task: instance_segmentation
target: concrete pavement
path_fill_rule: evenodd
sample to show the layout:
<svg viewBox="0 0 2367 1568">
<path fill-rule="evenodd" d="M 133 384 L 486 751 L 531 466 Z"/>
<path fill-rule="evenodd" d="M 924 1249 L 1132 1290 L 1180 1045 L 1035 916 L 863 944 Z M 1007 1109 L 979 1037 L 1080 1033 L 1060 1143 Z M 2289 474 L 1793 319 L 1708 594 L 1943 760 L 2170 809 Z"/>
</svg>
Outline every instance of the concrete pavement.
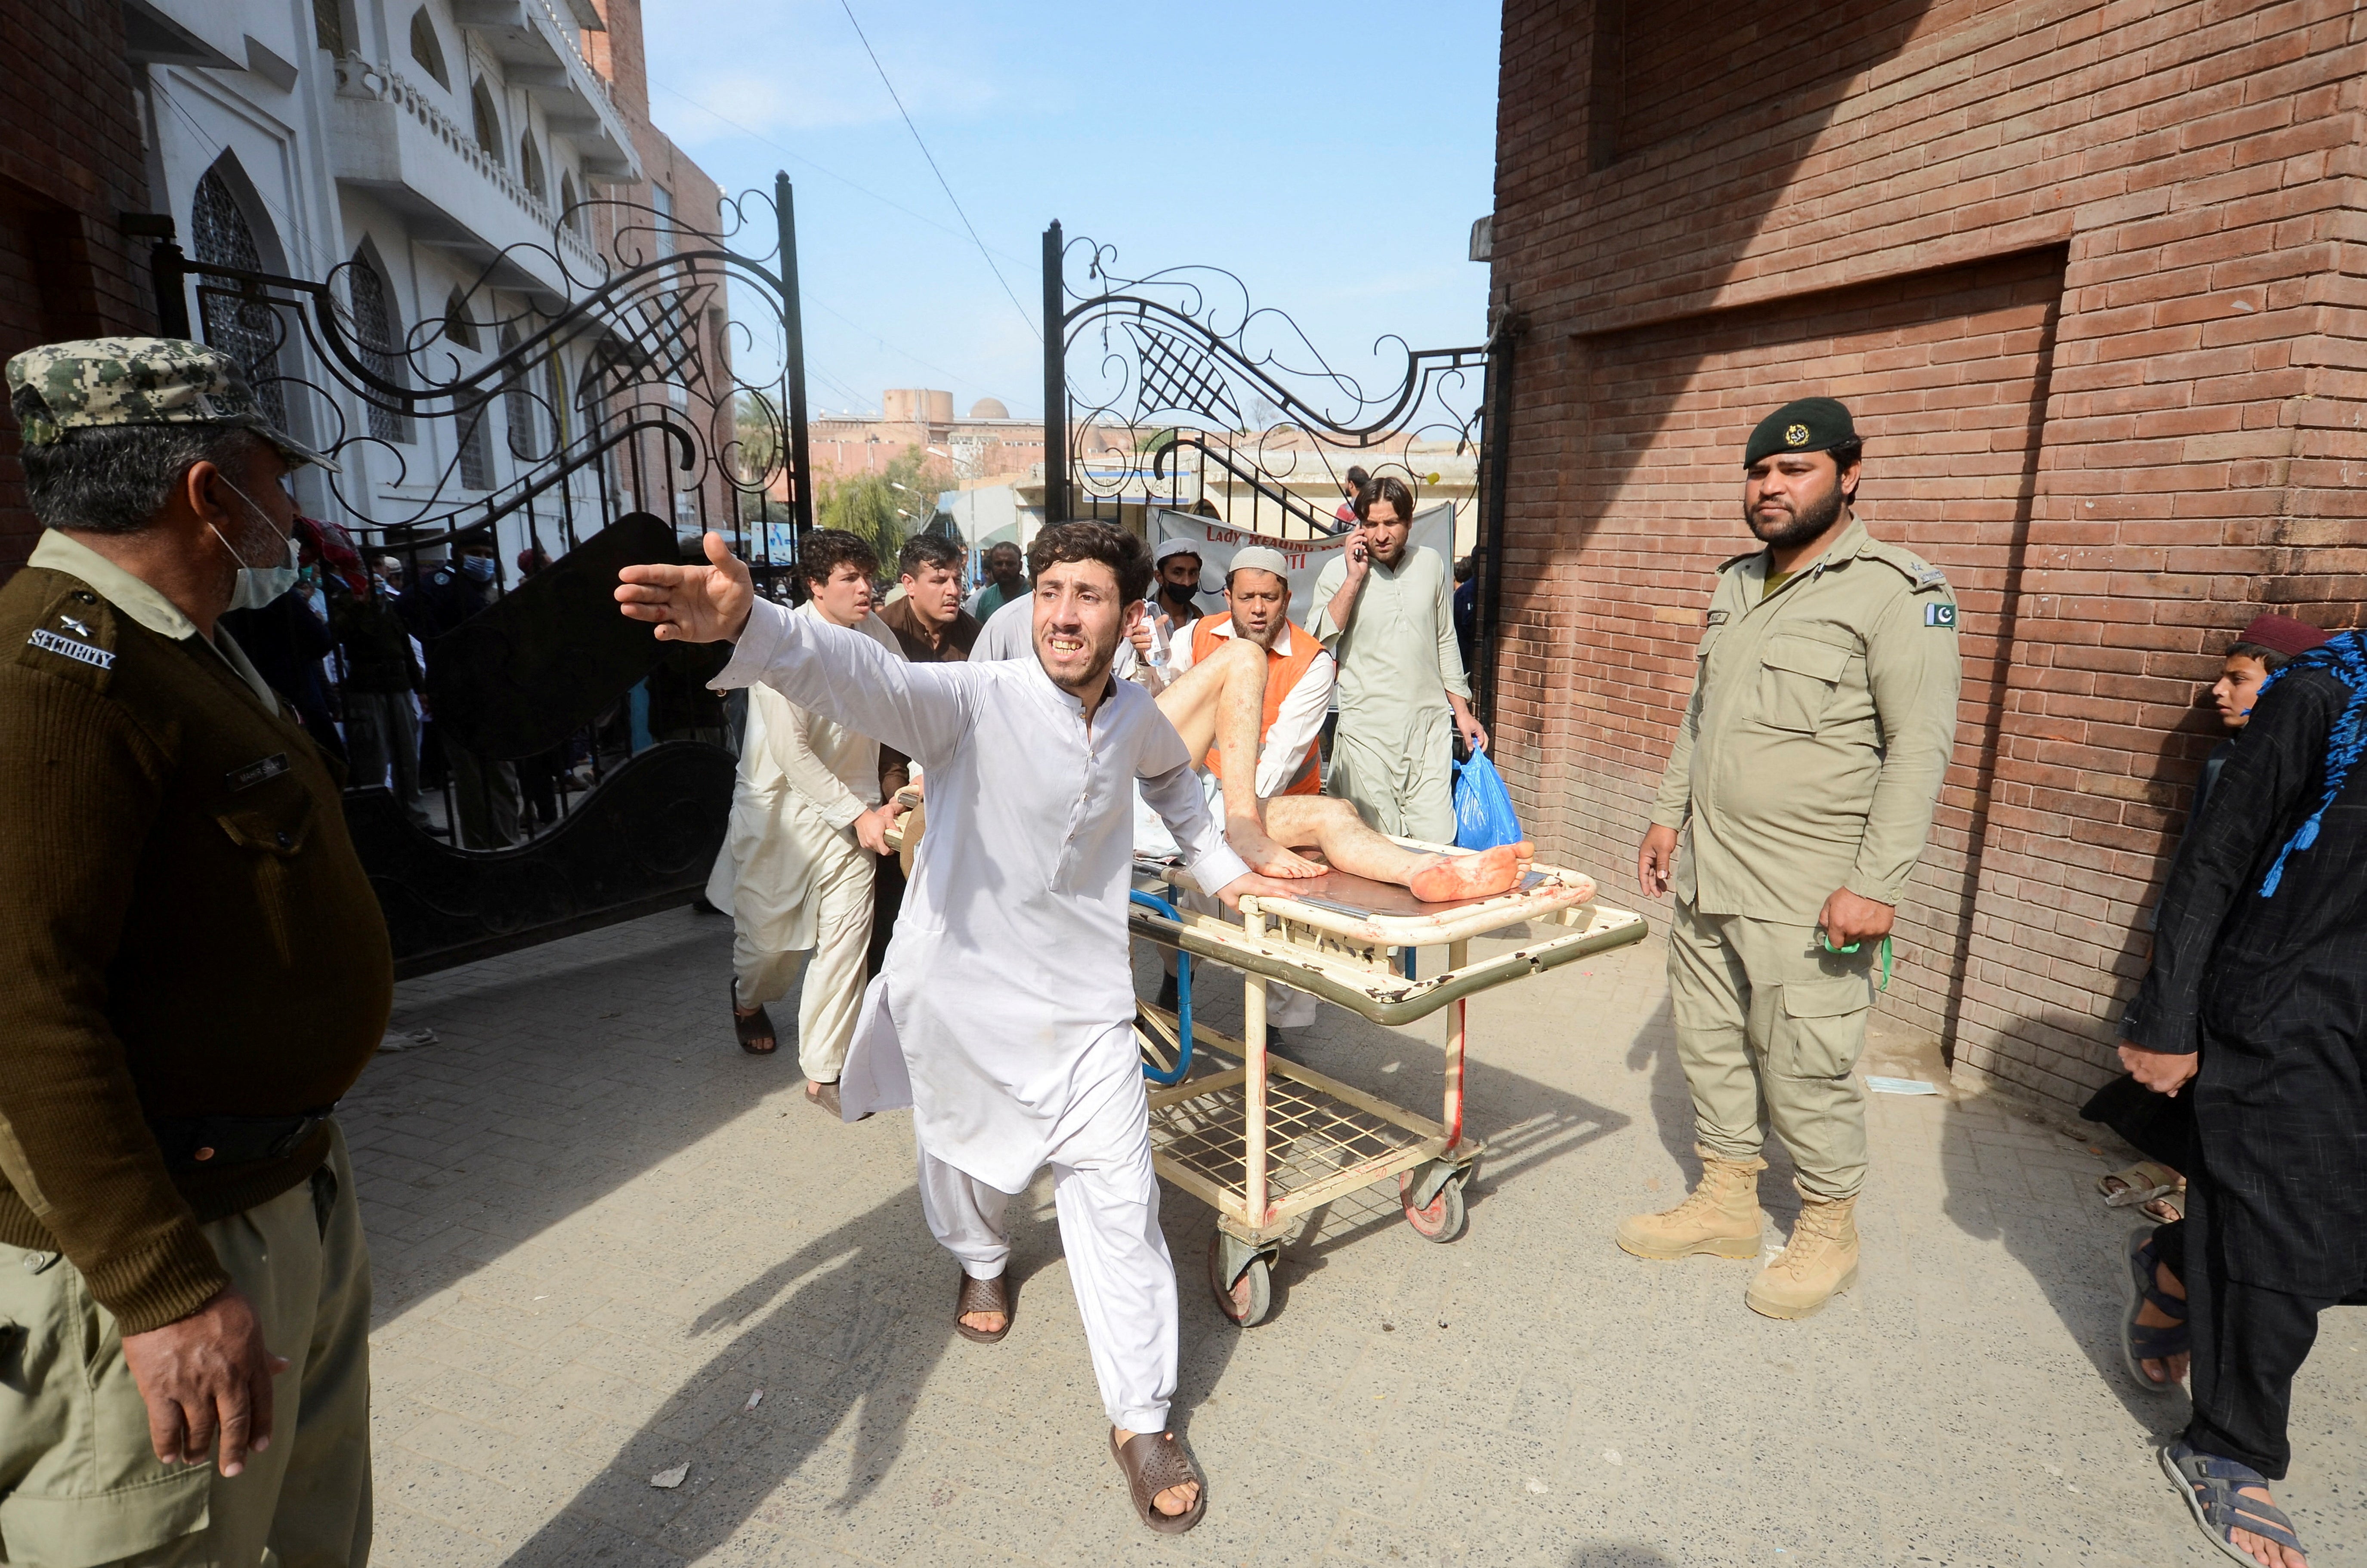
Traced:
<svg viewBox="0 0 2367 1568">
<path fill-rule="evenodd" d="M 842 1127 L 804 1104 L 792 1048 L 755 1060 L 734 1048 L 725 1009 L 729 924 L 679 910 L 401 986 L 396 1026 L 434 1028 L 438 1043 L 378 1059 L 345 1107 L 378 1278 L 374 1360 L 379 1564 L 2174 1564 L 2218 1562 L 2155 1467 L 2151 1446 L 2182 1423 L 2186 1401 L 2135 1392 L 2116 1351 L 2124 1212 L 2104 1209 L 2091 1183 L 2115 1158 L 1988 1099 L 1875 1097 L 1863 1283 L 1813 1320 L 1779 1325 L 1742 1306 L 1749 1263 L 1630 1259 L 1609 1238 L 1621 1214 L 1675 1202 L 1690 1175 L 1690 1108 L 1671 1047 L 1658 941 L 1513 986 L 1473 1003 L 1469 1120 L 1491 1140 L 1460 1242 L 1424 1243 L 1379 1189 L 1334 1208 L 1285 1254 L 1275 1317 L 1246 1333 L 1219 1319 L 1202 1280 L 1209 1212 L 1169 1189 L 1163 1216 L 1184 1285 L 1182 1422 L 1210 1481 L 1210 1518 L 1189 1537 L 1156 1538 L 1134 1521 L 1112 1461 L 1043 1179 L 1014 1209 L 1018 1325 L 1000 1347 L 970 1345 L 949 1332 L 955 1271 L 921 1224 L 905 1115 Z M 2296 1392 L 2294 1479 L 2279 1493 L 2319 1564 L 2356 1561 L 2367 1544 L 2367 1429 L 2358 1404 L 2367 1314 L 2333 1311 Z M 1332 1074 L 1417 1108 L 1435 1103 L 1443 1019 L 1389 1032 L 1331 1009 L 1294 1054 Z M 1931 1078 L 1937 1060 L 1897 1041 L 1876 1045 L 1872 1070 Z M 1796 1209 L 1780 1152 L 1770 1150 L 1771 1248 Z M 1238 985 L 1216 984 L 1209 1017 L 1237 1023 Z M 649 1478 L 687 1464 L 676 1489 Z"/>
</svg>

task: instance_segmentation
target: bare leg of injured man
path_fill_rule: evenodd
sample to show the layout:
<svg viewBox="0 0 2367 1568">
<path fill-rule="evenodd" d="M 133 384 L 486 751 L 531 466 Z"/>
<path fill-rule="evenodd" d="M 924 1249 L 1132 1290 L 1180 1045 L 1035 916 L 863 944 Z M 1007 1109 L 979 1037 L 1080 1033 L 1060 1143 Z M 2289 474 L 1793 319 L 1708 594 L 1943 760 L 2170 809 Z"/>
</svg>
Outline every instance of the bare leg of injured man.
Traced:
<svg viewBox="0 0 2367 1568">
<path fill-rule="evenodd" d="M 1256 773 L 1268 667 L 1267 649 L 1246 636 L 1229 637 L 1160 693 L 1157 703 L 1196 759 L 1215 750 L 1224 800 L 1226 838 L 1237 854 L 1263 875 L 1296 879 L 1319 875 L 1324 868 L 1291 852 L 1291 847 L 1316 849 L 1330 866 L 1364 878 L 1405 886 L 1422 901 L 1438 902 L 1490 896 L 1518 885 L 1530 847 L 1524 842 L 1466 855 L 1426 854 L 1405 849 L 1366 826 L 1352 803 L 1333 796 L 1285 795 L 1260 801 L 1256 794 Z"/>
</svg>

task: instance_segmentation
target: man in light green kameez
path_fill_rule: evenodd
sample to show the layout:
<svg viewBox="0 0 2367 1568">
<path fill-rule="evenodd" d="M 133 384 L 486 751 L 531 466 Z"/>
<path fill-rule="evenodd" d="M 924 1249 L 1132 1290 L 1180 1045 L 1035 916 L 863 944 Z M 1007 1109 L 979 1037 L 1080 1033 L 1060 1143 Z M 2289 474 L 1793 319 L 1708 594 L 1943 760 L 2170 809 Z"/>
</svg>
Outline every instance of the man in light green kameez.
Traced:
<svg viewBox="0 0 2367 1568">
<path fill-rule="evenodd" d="M 1308 630 L 1339 661 L 1337 723 L 1328 791 L 1353 802 L 1369 825 L 1383 833 L 1442 843 L 1453 843 L 1455 831 L 1450 770 L 1453 736 L 1458 729 L 1474 751 L 1487 749 L 1488 734 L 1469 707 L 1469 685 L 1454 636 L 1449 564 L 1435 550 L 1408 544 L 1414 500 L 1409 486 L 1393 476 L 1367 481 L 1354 502 L 1359 526 L 1347 549 L 1319 574 Z"/>
</svg>

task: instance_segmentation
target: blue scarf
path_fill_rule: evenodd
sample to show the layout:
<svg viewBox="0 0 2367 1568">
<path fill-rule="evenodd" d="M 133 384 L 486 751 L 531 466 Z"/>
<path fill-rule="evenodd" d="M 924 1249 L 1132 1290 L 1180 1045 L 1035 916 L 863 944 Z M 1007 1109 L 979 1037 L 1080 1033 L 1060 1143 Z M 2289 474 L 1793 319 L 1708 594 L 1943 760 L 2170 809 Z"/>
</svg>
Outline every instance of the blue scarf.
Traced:
<svg viewBox="0 0 2367 1568">
<path fill-rule="evenodd" d="M 2367 751 L 2367 637 L 2355 630 L 2333 636 L 2325 645 L 2298 655 L 2269 677 L 2260 689 L 2260 696 L 2289 673 L 2306 669 L 2326 669 L 2349 688 L 2349 700 L 2329 734 L 2324 792 L 2316 808 L 2280 852 L 2264 877 L 2259 897 L 2271 897 L 2279 886 L 2286 859 L 2296 852 L 2307 850 L 2316 842 L 2324 811 L 2336 800 L 2352 768 Z"/>
</svg>

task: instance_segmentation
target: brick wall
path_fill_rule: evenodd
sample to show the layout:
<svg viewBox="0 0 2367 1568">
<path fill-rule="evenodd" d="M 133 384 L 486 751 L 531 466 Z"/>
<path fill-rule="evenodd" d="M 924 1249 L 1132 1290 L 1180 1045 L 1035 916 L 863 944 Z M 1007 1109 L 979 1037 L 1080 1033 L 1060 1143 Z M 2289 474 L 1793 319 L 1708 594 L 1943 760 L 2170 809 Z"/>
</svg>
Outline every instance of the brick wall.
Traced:
<svg viewBox="0 0 2367 1568">
<path fill-rule="evenodd" d="M 146 268 L 118 231 L 119 214 L 145 208 L 144 167 L 119 6 L 82 0 L 78 3 L 0 6 L 0 57 L 7 61 L 7 89 L 0 100 L 0 361 L 41 341 L 154 329 Z M 0 406 L 0 581 L 24 560 L 39 532 L 24 497 L 14 419 Z"/>
<path fill-rule="evenodd" d="M 1903 970 L 1883 1007 L 1946 1041 L 1961 1070 L 2068 1101 L 2105 1077 L 2115 1021 L 2143 967 L 2141 924 L 2215 727 L 2196 702 L 2233 630 L 2265 605 L 2329 626 L 2357 625 L 2367 585 L 2360 171 L 2366 13 L 2345 2 L 1846 0 L 1820 13 L 1821 73 L 1734 0 L 1608 9 L 1512 0 L 1504 22 L 1494 290 L 1523 320 L 1510 458 L 1498 746 L 1525 815 L 1554 848 L 1625 883 L 1684 693 L 1714 565 L 1752 544 L 1740 520 L 1740 444 L 1754 420 L 1785 398 L 1822 391 L 1850 401 L 1869 441 L 1863 513 L 1872 529 L 1943 565 L 1963 598 L 1966 682 L 1954 765 L 1900 931 Z"/>
</svg>

